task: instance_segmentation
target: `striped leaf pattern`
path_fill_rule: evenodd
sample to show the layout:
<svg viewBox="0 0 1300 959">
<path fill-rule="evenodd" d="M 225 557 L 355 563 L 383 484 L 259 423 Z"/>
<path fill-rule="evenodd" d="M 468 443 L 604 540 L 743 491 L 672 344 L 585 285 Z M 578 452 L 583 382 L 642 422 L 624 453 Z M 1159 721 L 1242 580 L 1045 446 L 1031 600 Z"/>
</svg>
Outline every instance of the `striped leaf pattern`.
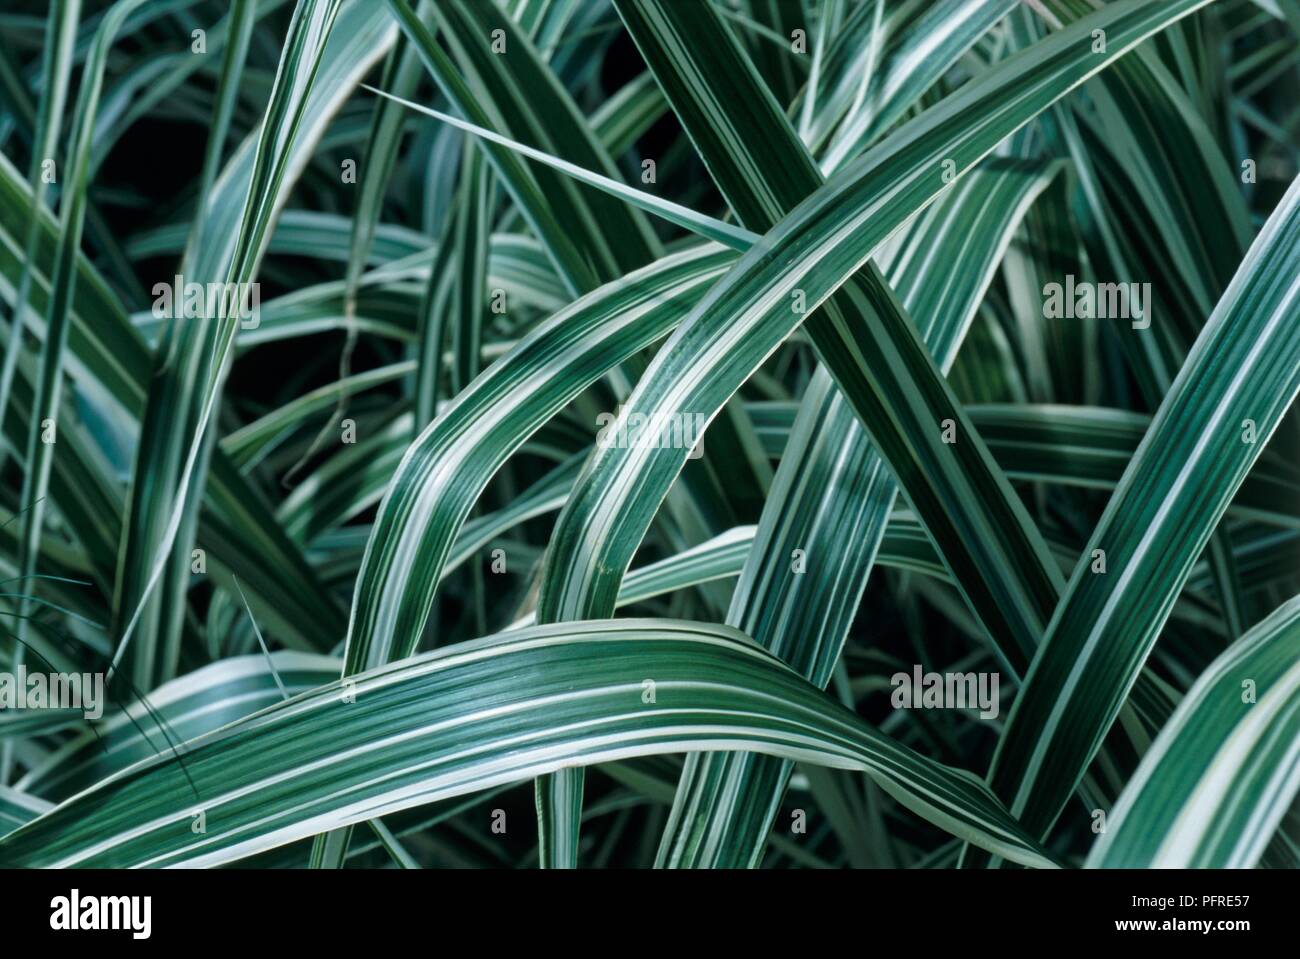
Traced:
<svg viewBox="0 0 1300 959">
<path fill-rule="evenodd" d="M 1220 0 L 13 0 L 0 21 L 0 866 L 346 868 L 1300 867 L 1300 500 L 1300 151 L 1295 138 L 1296 4 Z M 251 314 L 221 295 L 254 291 Z"/>
</svg>

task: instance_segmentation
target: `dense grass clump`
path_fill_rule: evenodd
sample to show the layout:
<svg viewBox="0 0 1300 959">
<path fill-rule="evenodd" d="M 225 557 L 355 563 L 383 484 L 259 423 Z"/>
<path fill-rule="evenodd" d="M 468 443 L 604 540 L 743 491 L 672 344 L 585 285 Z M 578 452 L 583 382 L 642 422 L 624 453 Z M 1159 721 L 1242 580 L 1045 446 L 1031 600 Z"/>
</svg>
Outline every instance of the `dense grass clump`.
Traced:
<svg viewBox="0 0 1300 959">
<path fill-rule="evenodd" d="M 895 867 L 1300 865 L 1295 800 L 1300 714 L 1300 266 L 1299 29 L 1291 4 L 1234 0 L 229 0 L 51 0 L 6 5 L 0 48 L 0 508 L 0 865 Z"/>
</svg>

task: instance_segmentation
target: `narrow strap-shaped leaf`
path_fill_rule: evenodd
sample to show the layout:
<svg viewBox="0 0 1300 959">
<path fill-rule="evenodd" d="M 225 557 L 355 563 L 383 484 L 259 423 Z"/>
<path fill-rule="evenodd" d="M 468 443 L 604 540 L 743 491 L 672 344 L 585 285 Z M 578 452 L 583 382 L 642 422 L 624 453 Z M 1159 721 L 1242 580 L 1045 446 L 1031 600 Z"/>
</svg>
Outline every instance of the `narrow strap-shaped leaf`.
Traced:
<svg viewBox="0 0 1300 959">
<path fill-rule="evenodd" d="M 120 663 L 142 618 L 145 638 L 152 636 L 151 595 L 168 571 L 166 592 L 180 589 L 188 545 L 215 435 L 207 429 L 222 390 L 239 321 L 238 310 L 227 307 L 223 315 L 208 317 L 201 323 L 183 323 L 164 363 L 169 375 L 155 386 L 145 415 L 134 483 L 157 481 L 148 511 L 128 535 L 115 600 L 117 647 L 113 663 Z M 200 230 L 196 260 L 190 267 L 204 283 L 223 276 L 228 289 L 243 289 L 255 280 L 275 215 L 286 199 L 301 152 L 321 130 L 339 96 L 386 49 L 383 43 L 366 51 L 365 57 L 339 61 L 338 50 L 376 30 L 364 8 L 350 6 L 352 34 L 344 33 L 331 62 L 326 58 L 331 32 L 339 14 L 340 0 L 300 0 L 289 28 L 288 38 L 254 154 L 238 151 L 215 188 L 214 195 L 247 189 L 243 202 L 211 203 Z M 210 241 L 223 217 L 238 215 L 239 225 L 229 245 Z M 169 386 L 186 399 L 180 413 L 156 396 L 165 396 Z M 152 660 L 147 642 L 138 662 L 149 670 Z M 242 183 L 238 174 L 248 163 L 249 181 Z M 160 477 L 151 475 L 156 463 L 167 467 Z M 324 63 L 327 82 L 315 87 Z M 176 616 L 176 602 L 165 605 Z"/>
<path fill-rule="evenodd" d="M 822 372 L 808 389 L 727 618 L 819 687 L 828 682 L 886 532 L 897 486 L 853 412 Z M 887 276 L 907 296 L 906 307 L 924 309 L 927 346 L 935 350 L 941 369 L 948 370 L 997 264 L 1029 203 L 1049 185 L 1057 169 L 1019 165 L 979 167 L 958 188 L 942 197 L 913 228 L 916 244 L 931 255 L 904 259 Z M 765 756 L 715 753 L 689 757 L 660 850 L 661 865 L 732 867 L 755 865 L 760 858 L 792 765 Z M 961 251 L 944 249 L 944 236 L 961 236 Z M 790 560 L 803 555 L 805 568 L 796 574 Z"/>
<path fill-rule="evenodd" d="M 122 708 L 104 716 L 94 730 L 85 729 L 52 751 L 17 783 L 19 788 L 60 802 L 135 763 L 169 750 L 168 735 L 176 745 L 212 731 L 283 700 L 276 676 L 292 696 L 338 678 L 338 659 L 326 656 L 282 650 L 272 653 L 270 662 L 261 654 L 226 658 L 174 679 L 150 691 L 148 705 L 132 697 Z"/>
<path fill-rule="evenodd" d="M 42 173 L 43 166 L 53 160 L 69 84 L 72 44 L 75 37 L 81 0 L 57 0 L 50 5 L 42 61 L 42 90 L 34 134 L 28 180 L 32 190 L 32 208 L 27 231 L 21 275 L 17 286 L 3 366 L 0 370 L 0 422 L 4 421 L 17 362 L 22 350 L 24 323 L 23 312 L 27 310 L 40 223 L 39 213 L 44 205 L 49 181 Z M 0 449 L 0 466 L 4 463 L 6 452 Z"/>
<path fill-rule="evenodd" d="M 411 654 L 415 649 L 431 610 L 433 596 L 453 541 L 473 503 L 497 469 L 533 432 L 602 374 L 660 338 L 678 320 L 685 305 L 696 302 L 732 255 L 709 247 L 670 256 L 578 300 L 539 326 L 459 395 L 437 420 L 430 424 L 405 453 L 381 505 L 362 564 L 345 653 L 345 671 L 352 672 Z M 337 836 L 327 848 L 318 843 L 314 863 L 341 863 L 347 837 Z M 547 858 L 546 865 L 571 865 L 571 858 Z M 574 781 L 564 785 L 575 794 L 581 789 L 573 773 Z"/>
<path fill-rule="evenodd" d="M 995 755 L 990 781 L 1026 825 L 1041 836 L 1051 828 L 1105 735 L 1157 639 L 1172 606 L 1210 534 L 1300 388 L 1300 227 L 1300 182 L 1293 183 L 1252 246 L 1193 349 L 1102 516 L 1012 710 Z M 1093 573 L 1091 553 L 1104 549 L 1107 573 Z"/>
<path fill-rule="evenodd" d="M 452 53 L 449 57 L 409 10 L 406 0 L 390 0 L 391 7 L 449 101 L 461 114 L 479 126 L 514 135 L 519 141 L 616 180 L 616 167 L 553 70 L 535 50 L 526 36 L 493 5 L 458 0 L 434 5 L 433 18 Z M 660 245 L 643 214 L 614 199 L 587 191 L 549 169 L 529 166 L 489 144 L 482 144 L 502 181 L 556 260 L 573 294 L 583 293 L 659 256 Z M 676 513 L 676 521 L 704 527 L 697 531 L 701 539 L 734 522 L 734 513 L 728 508 L 718 522 L 712 522 L 706 500 L 726 507 L 718 478 L 706 468 L 687 470 L 681 495 L 674 496 L 671 508 L 688 499 Z M 769 471 L 760 454 L 736 461 L 731 484 L 739 501 L 753 503 L 760 499 Z M 731 450 L 758 449 L 741 409 L 731 409 L 718 427 L 716 445 Z M 573 245 L 583 262 L 575 267 L 568 263 L 566 247 Z M 635 379 L 636 370 L 620 370 L 617 376 Z M 608 395 L 606 401 L 612 407 L 618 399 Z"/>
<path fill-rule="evenodd" d="M 662 349 L 623 413 L 712 415 L 803 317 L 793 306 L 801 300 L 813 311 L 863 264 L 891 231 L 934 199 L 944 186 L 944 159 L 959 171 L 992 149 L 999 140 L 1142 39 L 1195 8 L 1196 0 L 1154 8 L 1116 3 L 1004 63 L 908 125 L 804 201 L 743 258 Z M 686 458 L 684 449 L 600 449 L 561 518 L 543 580 L 541 606 L 572 617 L 612 610 L 618 583 L 658 504 Z M 1111 38 L 1107 54 L 1094 54 L 1086 40 L 1094 24 L 1107 24 Z M 880 287 L 867 292 L 877 310 L 898 313 L 897 304 L 880 303 Z M 990 608 L 1017 607 L 1013 598 L 1004 592 Z M 931 425 L 936 445 L 944 424 Z M 992 539 L 1009 534 L 1007 530 L 988 530 Z M 848 353 L 852 366 L 866 358 Z M 899 334 L 917 336 L 908 324 Z"/>
<path fill-rule="evenodd" d="M 447 0 L 435 6 L 434 17 L 454 51 L 458 64 L 471 84 L 480 84 L 492 93 L 481 100 L 500 113 L 506 131 L 517 131 L 521 140 L 616 179 L 617 169 L 572 99 L 524 33 L 493 4 L 467 0 Z M 570 213 L 586 225 L 582 233 L 585 251 L 601 282 L 649 263 L 663 252 L 643 213 L 600 195 L 584 195 L 571 183 L 547 173 L 538 177 L 544 189 L 559 189 L 569 198 L 552 204 L 558 215 Z M 495 31 L 499 31 L 505 52 L 492 52 L 491 43 Z"/>
<path fill-rule="evenodd" d="M 173 673 L 189 574 L 191 545 L 214 435 L 204 429 L 217 398 L 228 333 L 223 327 L 237 324 L 232 316 L 206 316 L 202 322 L 172 322 L 157 351 L 132 488 L 132 500 L 115 601 L 115 630 L 120 638 L 117 659 L 130 670 L 137 685 L 148 687 Z M 308 91 L 319 64 L 319 49 L 310 62 L 300 63 L 301 46 L 315 30 L 325 27 L 324 36 L 315 37 L 322 49 L 339 5 L 323 3 L 297 7 L 290 37 L 291 69 L 303 72 L 292 84 L 282 81 L 269 106 L 264 136 L 270 136 L 277 122 L 300 122 L 300 116 L 289 121 L 276 120 L 285 99 L 306 94 L 294 84 L 306 82 Z M 205 282 L 217 277 L 201 273 L 210 250 L 202 246 L 212 209 L 203 205 L 187 250 L 194 255 L 182 263 L 183 274 Z M 260 249 L 261 239 L 246 223 L 244 235 Z M 249 188 L 256 194 L 260 169 L 255 163 Z M 283 194 L 272 194 L 272 207 L 283 201 Z M 232 181 L 227 178 L 222 186 L 228 191 Z M 250 283 L 252 275 L 235 283 Z M 244 254 L 236 247 L 236 260 Z"/>
<path fill-rule="evenodd" d="M 255 600 L 260 616 L 273 624 L 288 645 L 304 648 L 329 648 L 347 624 L 300 553 L 275 522 L 272 511 L 222 455 L 216 455 L 201 518 L 199 536 L 214 566 L 231 569 L 249 581 L 249 596 Z M 125 503 L 120 488 L 79 423 L 66 423 L 61 430 L 50 478 L 50 494 L 89 562 L 104 596 L 112 596 Z M 32 391 L 26 366 L 20 364 L 5 428 L 12 444 L 19 445 L 26 439 Z"/>
<path fill-rule="evenodd" d="M 508 151 L 495 146 L 484 146 L 485 153 L 525 219 L 540 238 L 571 294 L 591 289 L 597 281 L 595 272 L 579 246 L 581 234 L 571 235 L 560 220 L 563 210 L 555 210 L 546 197 L 538 180 L 519 158 Z M 468 119 L 483 127 L 497 128 L 490 116 L 461 72 L 438 44 L 429 28 L 416 16 L 407 0 L 388 0 L 391 12 L 450 102 Z"/>
<path fill-rule="evenodd" d="M 999 141 L 1141 39 L 1195 7 L 1173 5 L 1147 21 L 1136 7 L 1116 5 L 1005 62 L 919 118 L 802 202 L 755 246 L 679 328 L 644 376 L 620 416 L 702 416 L 707 422 L 795 327 L 862 267 L 889 233 L 931 202 L 951 175 L 983 156 Z M 883 435 L 873 437 L 932 534 L 947 546 L 974 547 L 977 571 L 981 548 L 1006 557 L 977 575 L 955 577 L 1007 659 L 1028 660 L 1059 590 L 1060 574 L 1020 504 L 960 412 L 898 302 L 872 265 L 861 285 L 845 288 L 856 309 L 842 313 L 834 308 L 810 315 L 808 333 L 867 426 L 907 423 L 893 444 Z M 612 614 L 623 573 L 689 451 L 645 448 L 599 450 L 560 517 L 543 573 L 538 618 L 557 620 Z M 667 50 L 689 45 L 691 34 L 671 24 L 673 14 L 704 7 L 650 8 L 671 41 L 648 48 L 651 66 L 661 78 L 679 75 L 664 65 Z M 977 488 L 973 495 L 947 500 L 921 484 L 939 473 Z M 729 197 L 740 218 L 776 218 L 762 198 L 739 191 Z M 1113 32 L 1108 54 L 1083 53 L 1084 27 L 1105 21 Z M 695 98 L 712 87 L 696 78 L 665 90 L 670 100 Z M 1030 589 L 993 577 L 991 567 L 1025 570 Z M 996 523 L 975 503 L 1005 503 L 1013 521 Z M 802 198 L 810 186 L 792 180 L 789 200 L 778 200 L 776 214 Z M 730 127 L 700 125 L 695 136 L 727 141 Z M 928 373 L 923 389 L 906 390 L 904 369 Z M 717 164 L 735 163 L 726 147 L 702 151 Z M 881 403 L 886 413 L 874 416 L 872 398 L 901 396 L 905 403 Z M 886 356 L 891 361 L 874 366 L 875 384 L 862 375 L 862 368 Z M 744 177 L 714 174 L 723 188 L 744 182 Z M 956 450 L 942 434 L 962 423 Z M 619 8 L 630 21 L 645 9 L 629 3 Z M 848 323 L 843 316 L 879 318 L 876 324 Z M 752 101 L 739 100 L 737 110 L 756 109 Z M 966 553 L 944 549 L 945 562 Z M 1015 109 L 991 109 L 1011 101 Z"/>
<path fill-rule="evenodd" d="M 345 657 L 347 670 L 358 671 L 412 654 L 424 629 L 441 569 L 456 534 L 480 492 L 497 469 L 533 432 L 590 384 L 623 359 L 663 337 L 734 259 L 734 254 L 711 245 L 674 254 L 579 299 L 535 328 L 461 393 L 407 449 L 380 506 L 358 580 Z"/>
<path fill-rule="evenodd" d="M 1184 698 L 1130 781 L 1087 859 L 1089 868 L 1254 868 L 1300 787 L 1300 600 L 1299 596 L 1280 607 L 1215 660 Z"/>
<path fill-rule="evenodd" d="M 218 470 L 207 485 L 209 514 L 213 497 L 218 496 L 256 518 L 248 528 L 228 522 L 221 536 L 204 542 L 239 574 L 259 615 L 274 615 L 278 609 L 289 638 L 306 646 L 340 634 L 347 623 L 291 542 L 277 532 L 270 511 L 238 472 Z M 105 413 L 135 428 L 150 384 L 149 354 L 112 291 L 84 255 L 77 254 L 64 371 L 83 391 L 105 403 Z M 4 154 L 0 154 L 0 267 L 10 290 L 18 285 L 22 267 L 22 232 L 31 204 L 31 191 Z M 50 210 L 41 208 L 35 221 L 40 229 L 29 301 L 33 310 L 47 313 L 60 233 Z M 93 489 L 102 484 L 78 481 L 59 496 L 59 471 L 77 459 L 70 445 L 74 423 L 65 423 L 51 478 L 53 499 L 66 520 L 71 518 L 72 500 L 66 493 Z M 120 507 L 112 517 L 101 511 L 83 514 L 74 531 L 79 538 L 96 541 L 109 524 L 120 532 Z M 175 253 L 184 248 L 185 228 L 176 235 Z M 112 592 L 112 569 L 118 549 L 115 544 L 106 591 Z M 220 464 L 225 456 L 216 452 L 213 463 Z M 23 419 L 24 428 L 34 420 L 30 416 Z"/>
<path fill-rule="evenodd" d="M 536 627 L 448 647 L 303 693 L 110 777 L 0 840 L 0 866 L 204 866 L 228 862 L 325 830 L 575 765 L 702 748 L 742 748 L 867 773 L 902 804 L 947 831 L 1030 865 L 1051 866 L 1052 860 L 1025 835 L 976 778 L 903 749 L 728 626 L 665 620 L 620 620 Z M 201 812 L 204 830 L 192 828 Z"/>
<path fill-rule="evenodd" d="M 345 277 L 345 314 L 354 311 L 357 291 L 374 241 L 376 229 L 382 212 L 384 196 L 401 141 L 403 115 L 393 103 L 375 103 L 366 143 L 366 154 L 358 186 L 356 206 L 352 216 L 350 242 Z M 421 65 L 417 54 L 403 34 L 398 38 L 388 56 L 382 80 L 383 86 L 399 95 L 409 95 L 419 81 Z"/>
<path fill-rule="evenodd" d="M 135 683 L 147 688 L 174 675 L 177 667 L 192 561 L 191 547 L 201 511 L 202 491 L 196 488 L 188 498 L 171 569 L 154 601 L 158 612 L 146 614 L 125 664 Z M 205 211 L 221 162 L 256 14 L 256 2 L 239 2 L 231 8 L 231 40 L 226 47 L 195 205 L 197 211 L 178 271 L 181 276 L 190 276 L 205 218 Z M 168 417 L 182 404 L 175 393 L 190 386 L 176 378 L 177 323 L 169 323 L 156 353 L 142 425 L 141 462 L 138 468 L 160 482 L 174 466 L 170 434 L 160 445 L 157 441 L 159 412 Z M 157 490 L 150 482 L 132 483 L 124 527 L 130 551 L 151 538 L 158 516 L 151 501 Z M 126 590 L 115 590 L 115 599 L 135 600 L 130 591 L 134 555 L 126 554 L 127 563 L 120 563 L 119 586 L 125 584 Z M 173 442 L 184 443 L 183 434 Z"/>
<path fill-rule="evenodd" d="M 495 131 L 404 99 L 386 91 L 367 87 L 382 97 L 437 119 L 489 142 L 508 148 L 512 151 L 544 164 L 579 181 L 639 207 L 704 238 L 717 241 L 737 250 L 747 249 L 758 239 L 758 235 L 742 227 L 734 225 L 626 185 L 621 182 L 499 134 Z"/>
<path fill-rule="evenodd" d="M 197 241 L 200 233 L 198 227 L 203 221 L 203 212 L 219 169 L 227 138 L 254 24 L 258 15 L 258 0 L 235 0 L 231 8 L 228 29 L 231 35 L 226 45 L 217 93 L 217 99 L 201 172 L 196 208 L 199 212 L 191 236 L 191 244 Z M 193 261 L 193 246 L 187 249 L 184 261 Z"/>
<path fill-rule="evenodd" d="M 956 60 L 1018 4 L 1014 0 L 941 0 L 925 5 L 922 14 L 905 28 L 891 32 L 879 69 L 873 71 L 823 154 L 821 168 L 830 173 L 869 145 L 902 116 L 943 74 Z"/>
<path fill-rule="evenodd" d="M 51 280 L 39 376 L 36 386 L 26 452 L 21 502 L 28 505 L 24 516 L 20 576 L 29 577 L 35 570 L 47 507 L 47 494 L 56 444 L 64 376 L 64 358 L 75 292 L 76 263 L 84 230 L 92 131 L 109 49 L 124 20 L 145 0 L 120 0 L 106 14 L 99 25 L 84 68 L 75 111 L 63 194 L 60 203 L 60 234 Z M 19 620 L 18 636 L 25 634 L 25 621 Z M 39 205 L 33 205 L 33 219 L 40 211 Z M 16 654 L 16 662 L 21 662 L 21 648 Z M 17 304 L 18 318 L 24 305 Z"/>
<path fill-rule="evenodd" d="M 1144 49 L 1096 79 L 1090 86 L 1091 113 L 1080 112 L 1089 133 L 1088 142 L 1114 172 L 1103 180 L 1108 195 L 1131 209 L 1134 221 L 1151 225 L 1149 229 L 1123 232 L 1120 243 L 1140 250 L 1143 255 L 1128 260 L 1150 264 L 1141 275 L 1119 262 L 1110 264 L 1111 275 L 1158 277 L 1163 318 L 1157 330 L 1116 330 L 1152 409 L 1168 391 L 1172 369 L 1182 362 L 1203 321 L 1227 285 L 1249 242 L 1248 211 L 1234 174 L 1210 128 L 1160 60 L 1155 49 Z M 1217 529 L 1207 547 L 1214 563 L 1223 610 L 1234 635 L 1240 635 L 1247 620 L 1227 529 Z M 1043 7 L 1066 24 L 1091 10 L 1087 0 L 1051 0 Z M 1075 129 L 1073 120 L 1063 123 L 1067 133 Z M 1169 355 L 1156 360 L 1162 349 Z"/>
<path fill-rule="evenodd" d="M 458 176 L 459 182 L 447 231 L 434 262 L 421 311 L 420 367 L 417 377 L 417 414 L 415 428 L 421 431 L 435 416 L 446 330 L 450 327 L 452 335 L 452 393 L 463 390 L 479 371 L 481 332 L 485 320 L 487 255 L 486 172 L 481 154 L 468 140 L 464 145 Z"/>
<path fill-rule="evenodd" d="M 1062 585 L 1060 573 L 1022 506 L 966 422 L 901 307 L 873 265 L 839 299 L 809 318 L 808 332 L 912 500 L 943 549 L 945 561 L 969 556 L 975 574 L 955 576 L 1013 670 L 1028 660 Z M 727 36 L 706 6 L 627 1 L 617 6 L 649 61 L 742 222 L 766 228 L 819 184 L 817 173 L 789 127 L 785 138 L 771 136 L 772 118 L 780 113 L 757 84 L 724 93 L 730 79 L 750 75 L 740 50 L 717 40 Z M 797 324 L 805 308 L 814 309 L 875 252 L 868 248 L 852 269 L 809 297 L 809 263 L 827 264 L 827 250 L 812 253 L 813 241 L 793 255 L 803 224 L 787 229 L 797 213 L 775 228 L 679 330 L 642 381 L 622 415 L 714 415 L 721 404 Z M 685 458 L 683 451 L 603 449 L 561 516 L 544 572 L 538 616 L 554 620 L 612 613 L 620 579 L 658 504 Z M 737 294 L 734 307 L 722 291 L 739 289 L 729 281 L 765 260 L 775 281 Z M 938 475 L 963 488 L 957 495 L 940 495 L 931 482 Z M 984 79 L 990 88 L 1013 70 L 1013 60 Z M 1024 569 L 1024 581 L 1007 586 L 1004 570 Z M 742 301 L 762 302 L 744 321 Z M 982 84 L 978 80 L 948 102 L 957 102 Z M 962 434 L 955 449 L 942 431 Z M 756 336 L 761 310 L 769 332 Z M 765 130 L 761 138 L 744 135 L 753 128 Z M 772 170 L 790 171 L 784 179 L 770 175 Z M 706 36 L 709 52 L 698 49 Z"/>
</svg>

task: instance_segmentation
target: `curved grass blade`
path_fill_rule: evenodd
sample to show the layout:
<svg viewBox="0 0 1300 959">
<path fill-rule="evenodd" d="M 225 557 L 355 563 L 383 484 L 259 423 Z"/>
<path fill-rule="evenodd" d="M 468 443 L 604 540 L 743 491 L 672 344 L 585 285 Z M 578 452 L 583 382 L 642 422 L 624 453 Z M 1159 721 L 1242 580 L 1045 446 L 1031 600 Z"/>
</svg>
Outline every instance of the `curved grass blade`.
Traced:
<svg viewBox="0 0 1300 959">
<path fill-rule="evenodd" d="M 104 718 L 94 733 L 86 731 L 62 744 L 23 777 L 16 786 L 27 792 L 61 802 L 105 779 L 170 748 L 157 725 L 161 720 L 178 741 L 192 740 L 282 700 L 275 677 L 277 673 L 290 695 L 298 695 L 338 678 L 339 660 L 322 655 L 280 650 L 272 654 L 274 674 L 261 654 L 228 658 L 165 683 L 149 693 L 150 713 L 140 701 L 129 702 L 125 709 Z"/>
<path fill-rule="evenodd" d="M 897 486 L 853 411 L 822 372 L 808 389 L 728 615 L 728 622 L 744 630 L 818 686 L 826 686 L 880 549 L 884 549 Z M 950 366 L 998 262 L 1027 207 L 1052 181 L 1057 168 L 1014 165 L 979 168 L 953 192 L 940 199 L 912 233 L 919 247 L 931 251 L 931 257 L 898 260 L 887 276 L 906 298 L 905 307 L 923 309 L 925 339 L 944 371 Z M 741 753 L 689 757 L 660 851 L 660 865 L 737 867 L 757 864 L 791 770 L 790 763 Z M 789 559 L 799 549 L 807 559 L 806 572 L 794 574 Z M 942 237 L 953 234 L 962 237 L 963 250 L 947 250 Z"/>
<path fill-rule="evenodd" d="M 1030 865 L 1052 865 L 975 778 L 904 750 L 729 627 L 662 620 L 625 620 L 535 627 L 450 647 L 318 688 L 183 745 L 184 764 L 201 798 L 198 802 L 181 785 L 179 758 L 170 754 L 146 760 L 79 794 L 0 841 L 0 863 L 9 866 L 204 866 L 228 862 L 329 829 L 574 765 L 726 745 L 866 772 L 901 803 L 945 830 Z M 654 702 L 643 701 L 647 676 L 654 679 Z M 205 814 L 205 833 L 190 829 L 199 810 Z"/>
<path fill-rule="evenodd" d="M 1217 523 L 1300 388 L 1300 337 L 1294 324 L 1300 292 L 1300 182 L 1294 182 L 1253 245 L 1203 331 L 1104 512 L 1012 710 L 995 755 L 990 781 L 1027 826 L 1041 836 L 1051 828 L 1100 744 L 1154 644 L 1178 594 Z M 1096 548 L 1106 551 L 1107 574 L 1093 574 L 1088 558 Z"/>
<path fill-rule="evenodd" d="M 271 226 L 308 149 L 339 102 L 388 44 L 372 42 L 385 36 L 379 17 L 362 5 L 351 5 L 338 42 L 328 43 L 339 12 L 340 0 L 299 0 L 254 155 L 249 145 L 236 152 L 218 183 L 198 231 L 197 257 L 190 269 L 205 281 L 224 275 L 227 289 L 242 290 L 254 281 L 269 238 Z M 138 656 L 136 669 L 153 673 L 150 640 L 156 629 L 149 600 L 165 571 L 171 570 L 164 593 L 174 593 L 187 568 L 189 540 L 214 440 L 207 427 L 219 397 L 239 321 L 237 305 L 226 302 L 220 316 L 207 317 L 203 323 L 181 323 L 174 341 L 159 350 L 169 375 L 156 383 L 145 417 L 135 475 L 137 488 L 147 477 L 154 487 L 148 510 L 126 537 L 116 608 L 117 616 L 115 665 L 120 663 L 143 616 L 145 647 Z M 238 229 L 227 242 L 216 242 L 221 224 L 236 214 L 241 211 Z M 158 398 L 174 394 L 180 398 L 180 429 L 174 427 L 179 412 Z M 232 197 L 245 190 L 243 202 L 216 202 L 216 196 Z M 177 602 L 164 607 L 176 611 Z"/>
<path fill-rule="evenodd" d="M 1197 680 L 1142 761 L 1088 857 L 1087 866 L 1097 868 L 1254 868 L 1300 788 L 1300 600 L 1299 596 L 1283 605 L 1222 654 Z"/>
<path fill-rule="evenodd" d="M 952 160 L 959 171 L 987 153 L 1002 138 L 1145 37 L 1197 7 L 1195 0 L 1159 9 L 1117 3 L 1007 61 L 910 124 L 813 194 L 754 247 L 693 313 L 657 357 L 622 414 L 691 413 L 710 418 L 740 384 L 803 318 L 790 305 L 801 298 L 812 311 L 843 283 L 905 219 L 933 201 L 943 187 L 942 160 Z M 561 518 L 543 580 L 542 605 L 561 616 L 579 618 L 584 612 L 608 615 L 617 594 L 617 585 L 658 504 L 684 461 L 686 450 L 606 449 L 599 452 Z M 1081 42 L 1095 24 L 1106 24 L 1111 40 L 1106 54 L 1095 54 Z M 1015 105 L 997 112 L 984 107 L 1009 102 Z"/>
<path fill-rule="evenodd" d="M 74 117 L 64 191 L 60 204 L 60 234 L 50 282 L 50 292 L 26 451 L 21 503 L 28 505 L 24 515 L 20 575 L 27 578 L 34 574 L 45 518 L 50 477 L 57 440 L 64 376 L 64 356 L 76 286 L 76 264 L 84 228 L 93 123 L 102 86 L 108 50 L 125 19 L 145 0 L 119 0 L 105 15 L 97 30 L 84 67 Z M 20 619 L 17 634 L 20 645 L 25 632 L 25 620 Z M 24 304 L 17 302 L 15 316 L 20 321 Z M 39 205 L 32 206 L 33 222 L 40 209 Z M 21 648 L 15 654 L 15 663 L 22 662 Z M 8 770 L 0 770 L 0 779 L 6 778 Z"/>
<path fill-rule="evenodd" d="M 478 495 L 496 470 L 534 431 L 607 370 L 665 335 L 735 258 L 733 253 L 709 245 L 675 254 L 581 298 L 537 327 L 462 392 L 406 451 L 379 509 L 358 580 L 345 658 L 349 672 L 370 668 L 413 653 L 427 621 L 438 577 L 454 538 Z"/>
<path fill-rule="evenodd" d="M 580 299 L 535 329 L 454 400 L 406 451 L 381 504 L 359 573 L 345 656 L 345 671 L 352 672 L 411 654 L 416 647 L 431 610 L 433 597 L 452 543 L 475 500 L 493 474 L 534 431 L 606 371 L 660 338 L 719 274 L 732 255 L 709 246 L 668 257 Z M 341 863 L 347 837 L 333 837 L 328 849 L 318 847 L 312 862 L 322 865 Z"/>
<path fill-rule="evenodd" d="M 867 147 L 902 116 L 973 45 L 1018 5 L 1014 0 L 943 0 L 925 5 L 922 14 L 904 27 L 895 26 L 889 18 L 883 22 L 888 35 L 879 67 L 864 78 L 866 82 L 822 155 L 821 169 L 829 174 Z"/>
</svg>

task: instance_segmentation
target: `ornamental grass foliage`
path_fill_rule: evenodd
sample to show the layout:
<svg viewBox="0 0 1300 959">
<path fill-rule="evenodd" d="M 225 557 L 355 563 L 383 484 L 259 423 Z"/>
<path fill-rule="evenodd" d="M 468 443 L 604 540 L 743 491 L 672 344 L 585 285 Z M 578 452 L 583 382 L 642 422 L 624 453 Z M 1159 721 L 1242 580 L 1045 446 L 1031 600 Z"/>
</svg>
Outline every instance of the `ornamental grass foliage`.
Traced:
<svg viewBox="0 0 1300 959">
<path fill-rule="evenodd" d="M 9 866 L 522 867 L 1296 867 L 1300 862 L 1300 421 L 1291 407 L 1300 385 L 1300 7 L 1282 0 L 47 0 L 14 0 L 0 14 L 0 520 L 0 864 Z"/>
</svg>

